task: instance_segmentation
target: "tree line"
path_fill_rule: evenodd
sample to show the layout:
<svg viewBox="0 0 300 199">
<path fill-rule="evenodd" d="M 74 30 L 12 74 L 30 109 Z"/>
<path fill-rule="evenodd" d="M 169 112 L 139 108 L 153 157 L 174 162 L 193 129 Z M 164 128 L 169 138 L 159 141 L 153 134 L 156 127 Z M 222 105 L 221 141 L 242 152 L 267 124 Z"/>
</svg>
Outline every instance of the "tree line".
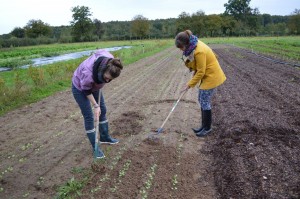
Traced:
<svg viewBox="0 0 300 199">
<path fill-rule="evenodd" d="M 19 27 L 14 28 L 9 34 L 0 35 L 0 47 L 22 46 L 42 44 L 80 42 L 106 40 L 158 39 L 163 38 L 174 38 L 178 32 L 188 29 L 192 30 L 192 32 L 200 37 L 217 37 L 240 36 L 269 36 L 300 35 L 300 9 L 295 9 L 290 15 L 286 16 L 264 14 L 260 14 L 258 9 L 249 6 L 251 0 L 229 0 L 228 3 L 224 4 L 225 12 L 221 14 L 206 15 L 204 11 L 200 10 L 194 13 L 181 12 L 177 18 L 162 19 L 150 20 L 141 15 L 137 15 L 130 21 L 120 21 L 102 22 L 98 19 L 91 19 L 92 15 L 89 7 L 83 6 L 76 6 L 71 9 L 73 21 L 67 26 L 53 27 L 46 23 L 40 20 L 30 20 L 23 28 Z"/>
</svg>

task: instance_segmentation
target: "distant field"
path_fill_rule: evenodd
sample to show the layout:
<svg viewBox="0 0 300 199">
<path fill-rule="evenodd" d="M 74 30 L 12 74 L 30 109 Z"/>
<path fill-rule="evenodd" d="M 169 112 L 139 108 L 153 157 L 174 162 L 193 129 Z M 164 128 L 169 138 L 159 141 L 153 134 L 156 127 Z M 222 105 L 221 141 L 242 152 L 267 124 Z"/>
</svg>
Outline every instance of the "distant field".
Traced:
<svg viewBox="0 0 300 199">
<path fill-rule="evenodd" d="M 36 46 L 23 47 L 5 48 L 0 49 L 0 67 L 10 67 L 12 68 L 23 65 L 30 64 L 32 58 L 43 57 L 48 57 L 63 54 L 87 50 L 91 50 L 99 48 L 113 47 L 118 46 L 125 46 L 127 45 L 132 46 L 144 44 L 149 45 L 153 44 L 153 40 L 136 40 L 134 41 L 119 41 L 97 42 L 74 43 L 70 44 L 55 44 Z M 271 55 L 287 60 L 300 61 L 300 37 L 247 37 L 213 38 L 198 38 L 206 43 L 211 44 L 230 44 L 256 51 L 262 53 Z M 171 44 L 173 42 L 173 38 L 169 40 L 163 40 L 168 42 Z"/>
<path fill-rule="evenodd" d="M 92 50 L 110 47 L 125 46 L 140 46 L 144 43 L 145 47 L 155 45 L 157 41 L 153 40 L 137 40 L 133 41 L 119 41 L 97 42 L 74 43 L 68 44 L 54 44 L 35 46 L 22 47 L 4 48 L 0 49 L 0 67 L 7 67 L 14 68 L 18 66 L 26 65 L 27 64 L 31 64 L 31 59 L 41 57 L 48 57 L 60 55 L 74 52 L 78 52 L 88 50 Z M 160 41 L 166 41 L 165 39 Z"/>
<path fill-rule="evenodd" d="M 249 37 L 227 38 L 200 38 L 203 42 L 207 43 L 222 44 L 230 44 L 256 51 L 265 54 L 267 54 L 275 56 L 279 58 L 287 60 L 300 61 L 300 37 L 298 36 L 296 37 Z"/>
<path fill-rule="evenodd" d="M 11 71 L 4 72 L 0 72 L 0 115 L 1 115 L 22 105 L 28 104 L 42 99 L 58 91 L 64 90 L 70 87 L 71 78 L 74 71 L 78 66 L 86 57 L 82 57 L 82 58 L 50 64 L 42 67 L 29 67 L 29 69 L 15 69 Z M 173 45 L 173 40 L 150 40 L 148 41 L 140 41 L 104 42 L 92 43 L 51 45 L 47 46 L 31 47 L 26 47 L 2 50 L 1 51 L 2 61 L 4 56 L 3 51 L 6 56 L 11 56 L 10 60 L 17 59 L 23 59 L 25 60 L 34 57 L 41 57 L 46 52 L 50 52 L 60 54 L 73 51 L 81 51 L 93 49 L 126 45 L 130 45 L 133 47 L 112 52 L 113 56 L 121 58 L 125 66 L 138 60 L 155 54 Z"/>
</svg>

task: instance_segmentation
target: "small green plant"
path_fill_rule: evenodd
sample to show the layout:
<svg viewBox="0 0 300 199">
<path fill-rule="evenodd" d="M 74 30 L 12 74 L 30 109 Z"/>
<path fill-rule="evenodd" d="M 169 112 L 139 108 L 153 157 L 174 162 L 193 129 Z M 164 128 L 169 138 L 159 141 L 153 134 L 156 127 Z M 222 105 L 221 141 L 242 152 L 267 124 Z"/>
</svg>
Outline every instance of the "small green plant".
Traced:
<svg viewBox="0 0 300 199">
<path fill-rule="evenodd" d="M 30 148 L 32 145 L 31 143 L 28 143 L 24 145 L 20 148 L 23 150 L 24 151 Z"/>
<path fill-rule="evenodd" d="M 42 177 L 41 176 L 37 182 L 37 186 L 38 184 L 39 186 L 44 183 L 44 178 Z"/>
<path fill-rule="evenodd" d="M 84 185 L 83 182 L 78 181 L 73 178 L 75 177 L 73 177 L 64 185 L 60 187 L 59 186 L 58 193 L 58 198 L 60 199 L 67 198 L 71 198 L 76 196 L 80 196 L 81 194 L 80 190 L 82 189 Z"/>
<path fill-rule="evenodd" d="M 73 72 L 76 70 L 77 66 L 78 65 L 72 64 L 67 64 L 65 68 L 66 72 L 73 75 Z"/>
<path fill-rule="evenodd" d="M 14 81 L 13 79 L 14 83 L 14 88 L 18 93 L 25 84 L 26 86 L 25 82 L 24 78 L 23 78 L 20 70 L 16 70 L 14 74 Z"/>
<path fill-rule="evenodd" d="M 173 190 L 177 190 L 177 186 L 178 182 L 177 178 L 177 174 L 175 174 L 172 178 L 172 185 L 171 189 Z"/>
<path fill-rule="evenodd" d="M 91 189 L 91 193 L 94 193 L 99 191 L 100 189 L 101 191 L 101 186 L 97 186 L 96 188 Z"/>
<path fill-rule="evenodd" d="M 75 173 L 73 174 L 78 173 L 82 173 L 83 172 L 83 168 L 81 167 L 73 167 L 71 171 L 71 173 Z"/>
<path fill-rule="evenodd" d="M 25 162 L 27 159 L 28 158 L 20 158 L 19 161 L 21 163 Z"/>
<path fill-rule="evenodd" d="M 100 182 L 104 182 L 110 179 L 109 176 L 110 175 L 106 173 L 104 177 L 100 179 Z"/>
<path fill-rule="evenodd" d="M 0 77 L 0 92 L 2 93 L 4 91 L 5 85 L 5 80 L 4 79 Z"/>
<path fill-rule="evenodd" d="M 150 173 L 147 175 L 148 177 L 145 183 L 144 182 L 144 187 L 142 187 L 142 189 L 140 191 L 141 197 L 142 199 L 146 199 L 148 197 L 147 190 L 149 190 L 151 188 L 152 184 L 155 174 L 156 168 L 157 168 L 157 164 L 153 164 L 155 165 L 152 165 L 150 169 Z"/>
<path fill-rule="evenodd" d="M 125 176 L 127 170 L 128 170 L 131 163 L 131 160 L 127 160 L 122 169 L 122 170 L 119 171 L 119 178 L 123 177 L 124 176 Z"/>
<path fill-rule="evenodd" d="M 115 193 L 117 189 L 117 186 L 115 186 L 111 188 L 110 187 L 110 191 L 113 193 Z"/>
<path fill-rule="evenodd" d="M 4 174 L 5 174 L 13 171 L 13 167 L 11 166 L 8 167 L 8 168 L 1 172 L 2 177 Z"/>
<path fill-rule="evenodd" d="M 53 65 L 45 68 L 46 71 L 49 75 L 51 79 L 55 79 L 57 75 L 59 70 L 58 65 Z"/>
<path fill-rule="evenodd" d="M 41 86 L 45 85 L 45 83 L 44 70 L 41 68 L 34 67 L 30 66 L 28 69 L 28 75 L 32 80 L 35 86 Z"/>
<path fill-rule="evenodd" d="M 112 149 L 112 147 L 111 146 L 107 146 L 104 153 L 104 155 L 105 153 L 108 157 L 110 153 Z"/>
</svg>

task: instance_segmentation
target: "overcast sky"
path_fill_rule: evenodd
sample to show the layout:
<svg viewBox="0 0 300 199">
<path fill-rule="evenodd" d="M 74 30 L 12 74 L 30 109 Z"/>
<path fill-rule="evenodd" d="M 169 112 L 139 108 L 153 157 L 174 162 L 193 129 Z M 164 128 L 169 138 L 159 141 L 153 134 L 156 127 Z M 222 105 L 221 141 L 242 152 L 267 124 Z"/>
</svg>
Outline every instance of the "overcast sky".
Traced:
<svg viewBox="0 0 300 199">
<path fill-rule="evenodd" d="M 0 0 L 0 34 L 5 34 L 10 32 L 16 27 L 24 27 L 30 19 L 39 19 L 52 26 L 69 25 L 72 18 L 71 8 L 77 6 L 85 6 L 89 7 L 92 13 L 92 19 L 98 19 L 104 22 L 116 20 L 121 21 L 130 20 L 136 15 L 140 14 L 149 19 L 158 19 L 175 18 L 184 11 L 191 14 L 199 10 L 203 10 L 207 14 L 219 14 L 225 12 L 224 4 L 228 2 L 228 0 L 144 0 L 63 0 Z M 260 13 L 265 13 L 273 15 L 290 15 L 296 8 L 300 10 L 300 0 L 251 0 L 250 7 L 259 9 Z"/>
</svg>

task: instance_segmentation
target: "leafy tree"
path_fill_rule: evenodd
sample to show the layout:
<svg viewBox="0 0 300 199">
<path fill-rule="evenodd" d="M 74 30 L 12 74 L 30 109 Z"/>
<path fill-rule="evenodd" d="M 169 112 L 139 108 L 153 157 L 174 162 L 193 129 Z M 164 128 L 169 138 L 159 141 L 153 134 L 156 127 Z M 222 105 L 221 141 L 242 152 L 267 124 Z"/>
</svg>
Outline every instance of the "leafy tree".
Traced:
<svg viewBox="0 0 300 199">
<path fill-rule="evenodd" d="M 150 36 L 153 37 L 158 38 L 156 37 L 161 38 L 163 36 L 163 32 L 162 34 L 163 28 L 163 24 L 161 20 L 153 20 L 155 21 L 151 21 L 150 24 Z"/>
<path fill-rule="evenodd" d="M 59 27 L 54 27 L 53 30 L 54 34 L 53 35 L 54 38 L 57 38 L 60 43 L 69 43 L 73 41 L 72 36 L 72 28 L 69 26 L 61 26 Z"/>
<path fill-rule="evenodd" d="M 259 10 L 256 8 L 252 10 L 252 14 L 251 12 L 247 17 L 246 24 L 250 29 L 250 33 L 251 35 L 255 35 L 257 32 L 260 24 L 259 17 L 260 19 L 259 14 Z"/>
<path fill-rule="evenodd" d="M 291 33 L 296 34 L 300 34 L 300 9 L 295 9 L 295 10 L 292 14 L 288 22 L 288 26 L 290 30 Z"/>
<path fill-rule="evenodd" d="M 177 22 L 176 20 L 176 24 L 177 30 L 176 28 L 176 33 L 178 33 L 185 30 L 190 29 L 191 29 L 191 23 L 192 19 L 190 15 L 188 13 L 184 12 L 182 12 L 178 17 Z"/>
<path fill-rule="evenodd" d="M 95 20 L 93 22 L 95 27 L 94 34 L 98 36 L 99 40 L 101 38 L 105 30 L 104 31 L 103 25 L 101 21 L 97 19 L 93 19 Z"/>
<path fill-rule="evenodd" d="M 273 23 L 273 20 L 271 15 L 269 14 L 263 14 L 261 17 L 262 22 L 261 20 L 263 27 L 264 27 L 268 24 Z"/>
<path fill-rule="evenodd" d="M 149 34 L 150 26 L 150 24 L 147 18 L 146 18 L 141 15 L 137 15 L 133 18 L 131 26 L 131 32 L 136 36 L 141 38 L 141 39 L 145 37 Z"/>
<path fill-rule="evenodd" d="M 246 21 L 247 15 L 249 15 L 250 14 L 252 10 L 249 5 L 251 0 L 229 0 L 228 3 L 224 4 L 225 10 L 226 8 L 225 13 L 227 15 L 231 15 L 237 20 Z"/>
<path fill-rule="evenodd" d="M 165 19 L 167 20 L 162 20 L 163 24 L 162 31 L 164 39 L 165 38 L 171 38 L 169 37 L 173 38 L 175 37 L 176 29 L 176 19 Z"/>
<path fill-rule="evenodd" d="M 211 37 L 215 36 L 215 33 L 219 31 L 221 31 L 222 22 L 222 18 L 218 15 L 214 15 L 216 14 L 212 15 L 208 15 L 206 18 L 205 22 L 205 26 Z"/>
<path fill-rule="evenodd" d="M 221 26 L 222 34 L 225 35 L 229 36 L 233 36 L 234 32 L 233 31 L 235 27 L 237 22 L 232 16 L 227 16 L 223 15 L 221 16 L 222 18 L 222 22 Z"/>
<path fill-rule="evenodd" d="M 81 6 L 75 6 L 77 7 L 73 7 L 71 10 L 73 13 L 72 18 L 73 16 L 73 21 L 71 21 L 72 31 L 73 29 L 72 34 L 76 42 L 77 41 L 88 41 L 92 39 L 92 34 L 94 29 L 94 25 L 91 19 L 89 18 L 92 14 L 89 7 Z"/>
<path fill-rule="evenodd" d="M 192 29 L 191 27 L 193 33 L 199 36 L 204 35 L 206 31 L 205 22 L 205 17 L 206 19 L 205 12 L 201 10 L 197 11 L 197 12 L 192 14 L 191 19 L 191 25 Z"/>
<path fill-rule="evenodd" d="M 25 30 L 23 28 L 19 27 L 15 27 L 11 33 L 10 34 L 18 38 L 24 38 L 25 36 Z"/>
<path fill-rule="evenodd" d="M 40 20 L 36 20 L 32 19 L 33 20 L 30 20 L 24 28 L 26 36 L 30 38 L 37 38 L 43 36 L 49 36 L 51 33 L 51 28 L 49 24 L 45 23 Z"/>
</svg>

